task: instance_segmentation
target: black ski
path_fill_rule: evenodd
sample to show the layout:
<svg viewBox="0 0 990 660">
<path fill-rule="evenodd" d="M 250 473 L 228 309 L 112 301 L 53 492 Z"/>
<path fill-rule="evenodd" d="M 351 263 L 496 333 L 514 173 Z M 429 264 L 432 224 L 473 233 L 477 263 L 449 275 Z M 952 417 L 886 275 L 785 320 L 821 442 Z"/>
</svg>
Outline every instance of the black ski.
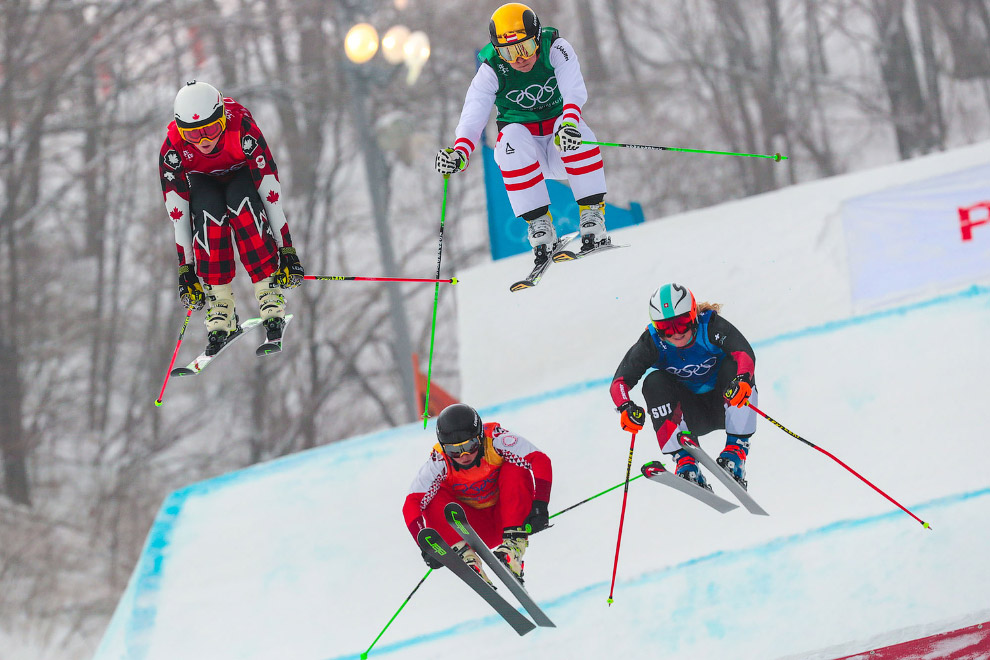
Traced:
<svg viewBox="0 0 990 660">
<path fill-rule="evenodd" d="M 561 237 L 547 260 L 540 264 L 535 266 L 528 276 L 524 279 L 513 283 L 510 287 L 510 291 L 513 292 L 537 286 L 546 270 L 555 259 L 556 255 L 565 249 L 572 239 L 578 236 L 578 232 L 574 232 Z"/>
<path fill-rule="evenodd" d="M 484 579 L 464 562 L 451 548 L 433 528 L 424 528 L 417 534 L 417 540 L 422 550 L 431 555 L 449 569 L 495 609 L 520 636 L 524 635 L 534 629 L 536 625 L 516 609 L 504 598 L 497 593 Z"/>
<path fill-rule="evenodd" d="M 738 505 L 722 498 L 707 489 L 678 476 L 666 470 L 662 463 L 654 461 L 643 466 L 642 472 L 649 480 L 669 486 L 696 499 L 723 514 L 738 507 Z M 649 475 L 647 468 L 652 468 Z"/>
<path fill-rule="evenodd" d="M 609 236 L 608 242 L 597 246 L 587 251 L 581 251 L 561 250 L 556 252 L 553 257 L 554 262 L 559 263 L 575 260 L 610 250 L 622 248 L 630 246 L 623 244 L 613 244 Z"/>
<path fill-rule="evenodd" d="M 471 547 L 509 589 L 538 625 L 544 627 L 557 627 L 536 603 L 508 567 L 496 557 L 480 537 L 468 523 L 463 507 L 458 502 L 452 502 L 445 505 L 444 512 L 447 521 Z"/>
<path fill-rule="evenodd" d="M 769 515 L 748 493 L 735 479 L 732 475 L 727 472 L 720 466 L 693 440 L 685 438 L 681 443 L 682 448 L 712 473 L 740 502 L 750 513 L 767 516 Z"/>
<path fill-rule="evenodd" d="M 262 320 L 259 318 L 251 318 L 243 322 L 227 340 L 226 342 L 217 353 L 211 356 L 204 351 L 194 360 L 185 367 L 175 367 L 171 372 L 171 376 L 191 376 L 199 374 L 223 352 L 227 350 L 228 347 L 250 331 L 261 324 Z"/>
<path fill-rule="evenodd" d="M 266 339 L 256 350 L 256 356 L 260 357 L 274 353 L 282 352 L 282 339 L 271 342 Z M 283 340 L 285 330 L 294 316 L 289 314 L 284 317 L 285 324 L 283 327 Z M 263 324 L 262 327 L 264 329 Z"/>
</svg>

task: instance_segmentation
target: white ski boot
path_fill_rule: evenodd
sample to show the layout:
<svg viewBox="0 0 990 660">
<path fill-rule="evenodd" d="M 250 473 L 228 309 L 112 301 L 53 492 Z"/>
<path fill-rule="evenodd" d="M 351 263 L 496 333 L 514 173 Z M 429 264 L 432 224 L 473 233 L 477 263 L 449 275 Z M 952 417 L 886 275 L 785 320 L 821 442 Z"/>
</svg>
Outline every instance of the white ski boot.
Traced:
<svg viewBox="0 0 990 660">
<path fill-rule="evenodd" d="M 523 555 L 528 547 L 528 534 L 521 528 L 506 528 L 503 533 L 503 543 L 493 550 L 493 554 L 499 559 L 505 563 L 519 581 L 523 583 L 524 571 Z"/>
<path fill-rule="evenodd" d="M 259 310 L 267 335 L 267 341 L 272 343 L 281 341 L 285 323 L 285 298 L 277 284 L 275 284 L 273 275 L 254 283 L 255 295 L 259 306 Z"/>
<path fill-rule="evenodd" d="M 238 329 L 238 320 L 236 315 L 233 289 L 230 283 L 222 285 L 203 284 L 209 306 L 206 313 L 206 320 L 208 344 L 205 355 L 216 355 L 223 347 L 236 333 Z"/>
<path fill-rule="evenodd" d="M 610 242 L 610 238 L 606 231 L 604 215 L 605 203 L 601 202 L 593 205 L 579 205 L 580 217 L 581 252 L 585 252 Z"/>
<path fill-rule="evenodd" d="M 476 572 L 495 590 L 495 585 L 483 570 L 482 562 L 480 558 L 472 548 L 463 540 L 454 544 L 451 548 L 466 564 Z"/>
<path fill-rule="evenodd" d="M 554 247 L 558 241 L 551 214 L 549 212 L 529 222 L 528 223 L 528 237 L 530 244 L 534 251 L 535 264 L 539 265 L 549 259 Z"/>
</svg>

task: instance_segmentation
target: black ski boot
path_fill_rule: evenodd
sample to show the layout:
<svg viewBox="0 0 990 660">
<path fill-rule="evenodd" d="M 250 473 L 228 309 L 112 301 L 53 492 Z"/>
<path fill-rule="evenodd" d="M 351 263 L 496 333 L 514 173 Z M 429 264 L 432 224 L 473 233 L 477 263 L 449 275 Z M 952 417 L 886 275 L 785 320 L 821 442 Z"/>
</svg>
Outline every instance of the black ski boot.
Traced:
<svg viewBox="0 0 990 660">
<path fill-rule="evenodd" d="M 273 317 L 264 321 L 263 324 L 267 333 L 267 343 L 280 343 L 282 339 L 285 326 L 285 319 L 280 317 Z"/>
<path fill-rule="evenodd" d="M 242 329 L 239 323 L 239 320 L 235 312 L 235 329 L 232 333 L 225 330 L 215 330 L 208 333 L 208 344 L 205 350 L 205 355 L 210 356 L 214 356 L 222 350 L 224 346 L 228 343 L 235 337 L 242 333 Z"/>
</svg>

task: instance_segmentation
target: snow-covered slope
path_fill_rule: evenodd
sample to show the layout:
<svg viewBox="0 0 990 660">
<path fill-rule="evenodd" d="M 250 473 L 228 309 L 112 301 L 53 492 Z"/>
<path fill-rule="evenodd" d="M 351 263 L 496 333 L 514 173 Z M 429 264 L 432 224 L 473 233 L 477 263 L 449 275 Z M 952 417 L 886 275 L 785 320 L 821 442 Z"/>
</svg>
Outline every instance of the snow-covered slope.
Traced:
<svg viewBox="0 0 990 660">
<path fill-rule="evenodd" d="M 685 496 L 641 479 L 631 483 L 614 604 L 606 607 L 621 500 L 621 488 L 554 519 L 554 527 L 533 537 L 527 557 L 527 586 L 559 626 L 518 637 L 459 581 L 443 570 L 432 573 L 374 648 L 370 657 L 415 659 L 468 653 L 473 658 L 737 658 L 830 657 L 902 639 L 903 631 L 935 632 L 987 620 L 990 478 L 982 458 L 987 417 L 982 395 L 990 368 L 990 288 L 977 286 L 851 319 L 844 276 L 826 223 L 804 230 L 803 244 L 784 231 L 776 253 L 744 229 L 730 235 L 742 261 L 727 253 L 684 257 L 685 249 L 657 249 L 651 272 L 633 271 L 638 252 L 562 265 L 522 303 L 495 295 L 511 278 L 510 260 L 472 271 L 459 301 L 460 324 L 490 355 L 491 374 L 471 370 L 464 387 L 477 393 L 483 416 L 527 437 L 552 456 L 554 467 L 552 513 L 623 481 L 630 437 L 620 430 L 606 389 L 615 364 L 645 324 L 642 307 L 659 279 L 682 279 L 703 299 L 725 303 L 723 313 L 755 342 L 761 409 L 795 432 L 829 450 L 932 525 L 929 532 L 834 462 L 761 420 L 752 442 L 749 469 L 750 492 L 772 515 L 764 519 L 739 510 L 721 516 Z M 276 658 L 331 660 L 356 657 L 366 649 L 427 571 L 399 513 L 406 488 L 435 440 L 432 426 L 412 425 L 319 448 L 180 490 L 164 503 L 141 561 L 96 654 L 97 659 Z M 523 356 L 547 343 L 558 351 L 577 322 L 598 324 L 589 341 L 586 327 L 573 329 L 580 341 L 567 349 L 575 361 L 592 354 L 592 362 L 569 372 Z M 656 223 L 673 245 L 692 245 L 718 221 L 699 212 L 686 219 Z M 660 456 L 651 432 L 637 438 L 634 468 Z M 703 448 L 716 453 L 725 437 L 714 433 L 702 439 Z M 513 379 L 490 387 L 476 379 Z M 761 302 L 782 295 L 774 307 Z"/>
</svg>

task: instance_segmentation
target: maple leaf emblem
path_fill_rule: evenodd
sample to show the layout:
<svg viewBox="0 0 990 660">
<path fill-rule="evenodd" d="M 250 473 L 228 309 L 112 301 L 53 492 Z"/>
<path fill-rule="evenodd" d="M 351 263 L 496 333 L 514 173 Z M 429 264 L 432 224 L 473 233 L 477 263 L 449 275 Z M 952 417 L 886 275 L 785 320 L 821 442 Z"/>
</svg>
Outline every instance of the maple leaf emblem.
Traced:
<svg viewBox="0 0 990 660">
<path fill-rule="evenodd" d="M 200 116 L 197 112 L 196 114 L 193 114 L 192 118 L 194 119 L 192 120 L 197 120 L 201 117 Z"/>
<path fill-rule="evenodd" d="M 267 201 L 273 204 L 277 202 L 279 198 L 279 194 L 275 191 L 271 190 L 267 196 Z"/>
<path fill-rule="evenodd" d="M 182 218 L 183 214 L 176 206 L 169 214 L 173 220 L 178 220 Z"/>
</svg>

